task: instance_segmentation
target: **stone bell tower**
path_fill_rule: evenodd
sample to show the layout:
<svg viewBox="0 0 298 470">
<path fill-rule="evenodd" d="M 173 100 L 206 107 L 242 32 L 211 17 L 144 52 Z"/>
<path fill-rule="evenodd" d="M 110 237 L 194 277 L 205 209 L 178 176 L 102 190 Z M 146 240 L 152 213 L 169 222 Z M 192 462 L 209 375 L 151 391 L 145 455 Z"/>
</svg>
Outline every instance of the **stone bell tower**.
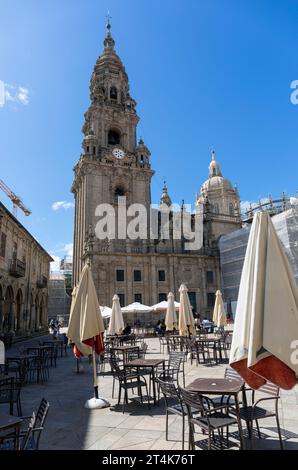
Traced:
<svg viewBox="0 0 298 470">
<path fill-rule="evenodd" d="M 111 35 L 111 26 L 108 20 L 106 36 L 104 42 L 104 50 L 97 60 L 92 74 L 90 86 L 90 94 L 91 104 L 85 115 L 85 122 L 82 129 L 84 136 L 82 147 L 84 151 L 74 169 L 75 174 L 72 189 L 75 199 L 74 261 L 73 266 L 74 285 L 78 283 L 80 273 L 84 264 L 86 256 L 92 256 L 93 275 L 95 279 L 104 259 L 99 256 L 104 253 L 123 253 L 148 252 L 148 240 L 98 240 L 95 236 L 94 230 L 97 222 L 96 209 L 101 204 L 111 204 L 117 214 L 119 203 L 129 205 L 137 203 L 146 206 L 149 218 L 151 201 L 150 186 L 151 178 L 154 173 L 151 169 L 150 162 L 150 152 L 144 143 L 142 139 L 137 143 L 137 126 L 139 119 L 136 110 L 136 103 L 130 95 L 128 77 L 124 67 L 115 50 L 115 42 Z"/>
</svg>

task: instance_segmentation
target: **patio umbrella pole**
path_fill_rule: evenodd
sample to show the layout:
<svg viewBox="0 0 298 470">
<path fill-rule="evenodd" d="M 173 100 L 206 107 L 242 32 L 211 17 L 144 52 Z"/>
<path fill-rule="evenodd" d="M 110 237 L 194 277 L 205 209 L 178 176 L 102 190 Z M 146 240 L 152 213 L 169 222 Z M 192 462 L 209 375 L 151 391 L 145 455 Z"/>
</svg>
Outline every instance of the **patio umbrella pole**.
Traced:
<svg viewBox="0 0 298 470">
<path fill-rule="evenodd" d="M 93 349 L 93 369 L 94 387 L 94 398 L 97 399 L 99 398 L 98 393 L 97 373 L 96 366 L 96 359 L 95 352 Z"/>
<path fill-rule="evenodd" d="M 93 355 L 92 353 L 93 359 L 93 370 L 94 390 L 94 397 L 88 400 L 85 404 L 85 408 L 92 409 L 98 409 L 108 407 L 110 406 L 110 403 L 105 398 L 99 397 L 98 390 L 97 376 L 96 359 L 96 354 L 94 348 L 93 350 Z"/>
</svg>

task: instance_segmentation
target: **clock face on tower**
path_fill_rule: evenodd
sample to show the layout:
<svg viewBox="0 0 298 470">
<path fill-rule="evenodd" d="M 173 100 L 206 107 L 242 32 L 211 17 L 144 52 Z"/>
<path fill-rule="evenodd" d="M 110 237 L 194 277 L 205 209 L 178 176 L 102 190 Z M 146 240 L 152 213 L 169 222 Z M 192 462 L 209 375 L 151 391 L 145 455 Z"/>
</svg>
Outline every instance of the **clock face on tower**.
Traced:
<svg viewBox="0 0 298 470">
<path fill-rule="evenodd" d="M 113 156 L 118 159 L 123 159 L 125 157 L 125 153 L 122 149 L 116 148 L 114 148 L 112 152 Z"/>
</svg>

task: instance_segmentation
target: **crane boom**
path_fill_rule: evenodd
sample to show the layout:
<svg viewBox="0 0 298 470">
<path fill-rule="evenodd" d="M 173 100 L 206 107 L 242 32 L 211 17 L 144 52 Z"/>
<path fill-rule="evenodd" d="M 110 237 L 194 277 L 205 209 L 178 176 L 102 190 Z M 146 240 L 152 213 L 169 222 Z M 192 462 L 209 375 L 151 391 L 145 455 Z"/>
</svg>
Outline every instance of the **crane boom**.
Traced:
<svg viewBox="0 0 298 470">
<path fill-rule="evenodd" d="M 13 210 L 15 217 L 17 214 L 17 209 L 18 207 L 23 211 L 26 216 L 29 216 L 32 212 L 27 208 L 25 206 L 22 202 L 20 198 L 14 193 L 11 190 L 4 182 L 4 181 L 0 179 L 0 187 L 7 196 L 9 197 L 13 204 Z"/>
</svg>

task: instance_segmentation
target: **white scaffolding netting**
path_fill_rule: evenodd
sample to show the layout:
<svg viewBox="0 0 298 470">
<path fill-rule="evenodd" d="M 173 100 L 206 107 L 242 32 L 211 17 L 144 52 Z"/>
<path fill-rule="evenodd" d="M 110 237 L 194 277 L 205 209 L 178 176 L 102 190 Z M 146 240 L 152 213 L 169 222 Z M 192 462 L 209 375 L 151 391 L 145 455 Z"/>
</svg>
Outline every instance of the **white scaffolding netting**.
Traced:
<svg viewBox="0 0 298 470">
<path fill-rule="evenodd" d="M 244 261 L 247 244 L 251 226 L 249 225 L 241 229 L 221 237 L 219 244 L 221 268 L 223 291 L 225 299 L 231 301 L 232 303 L 237 301 L 239 287 L 242 269 Z M 296 282 L 298 286 L 298 205 L 292 205 L 292 208 L 278 214 L 272 217 L 272 221 L 279 237 L 283 245 L 293 271 Z"/>
</svg>

